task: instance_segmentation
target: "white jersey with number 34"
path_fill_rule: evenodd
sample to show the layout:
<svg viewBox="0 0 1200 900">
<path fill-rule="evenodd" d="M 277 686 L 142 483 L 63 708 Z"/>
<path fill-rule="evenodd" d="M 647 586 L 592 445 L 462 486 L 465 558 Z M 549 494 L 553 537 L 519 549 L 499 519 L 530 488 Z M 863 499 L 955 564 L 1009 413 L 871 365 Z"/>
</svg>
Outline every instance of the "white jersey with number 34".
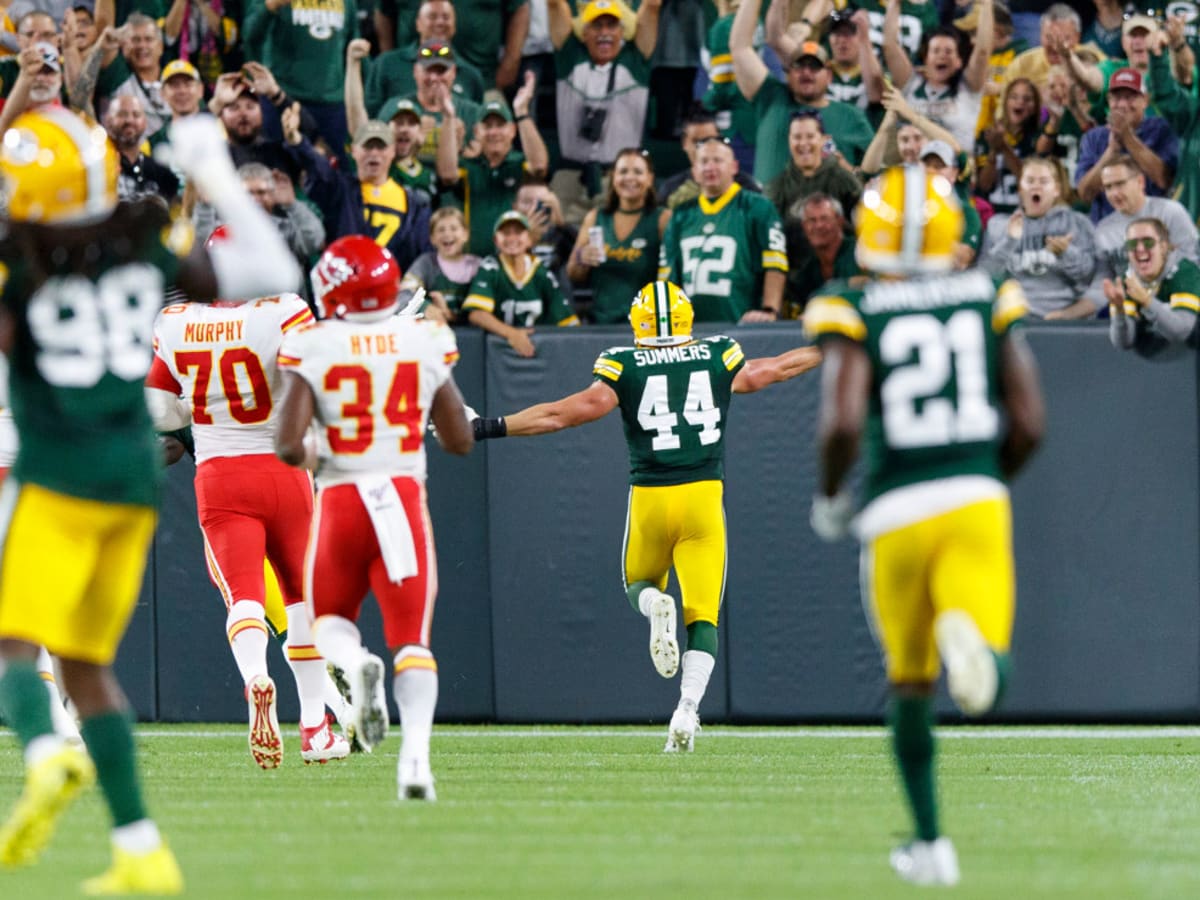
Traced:
<svg viewBox="0 0 1200 900">
<path fill-rule="evenodd" d="M 425 478 L 424 433 L 434 395 L 448 379 L 459 354 L 453 332 L 445 325 L 428 320 L 406 317 L 392 317 L 376 322 L 362 324 L 333 318 L 287 334 L 279 353 L 279 368 L 297 373 L 311 386 L 316 402 L 316 418 L 320 425 L 318 443 L 321 460 L 320 481 L 325 486 L 346 482 L 367 473 Z"/>
<path fill-rule="evenodd" d="M 188 303 L 169 306 L 160 311 L 155 326 L 155 363 L 147 383 L 153 387 L 175 389 L 191 406 L 197 465 L 211 458 L 274 453 L 275 407 L 281 378 L 276 365 L 279 348 L 286 333 L 315 320 L 302 298 L 291 293 L 239 303 Z"/>
</svg>

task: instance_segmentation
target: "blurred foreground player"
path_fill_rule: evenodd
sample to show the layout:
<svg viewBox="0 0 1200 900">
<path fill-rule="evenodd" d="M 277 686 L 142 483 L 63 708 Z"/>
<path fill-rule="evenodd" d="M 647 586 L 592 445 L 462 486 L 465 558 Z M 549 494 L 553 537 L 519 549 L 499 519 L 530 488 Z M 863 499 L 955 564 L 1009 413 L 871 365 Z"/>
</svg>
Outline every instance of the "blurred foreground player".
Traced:
<svg viewBox="0 0 1200 900">
<path fill-rule="evenodd" d="M 286 334 L 278 359 L 285 383 L 275 447 L 280 458 L 292 465 L 319 469 L 319 484 L 303 589 L 312 614 L 317 651 L 345 674 L 350 686 L 351 716 L 358 739 L 371 749 L 384 738 L 388 725 L 383 662 L 364 647 L 356 623 L 366 591 L 372 590 L 379 603 L 394 675 L 393 688 L 404 734 L 397 768 L 400 799 L 436 799 L 429 750 L 438 686 L 437 665 L 429 646 L 437 577 L 433 535 L 426 502 L 424 433 L 431 417 L 443 448 L 461 456 L 473 447 L 471 428 L 451 370 L 459 355 L 451 328 L 431 320 L 397 315 L 401 272 L 392 255 L 365 236 L 348 236 L 331 243 L 313 269 L 314 292 L 324 317 L 317 324 Z M 316 438 L 305 438 L 315 418 Z"/>
<path fill-rule="evenodd" d="M 126 701 L 110 667 L 136 601 L 156 520 L 162 457 L 146 407 L 142 384 L 152 361 L 152 327 L 167 286 L 174 284 L 195 298 L 254 296 L 281 290 L 300 275 L 283 241 L 239 183 L 215 120 L 201 116 L 179 122 L 171 129 L 175 163 L 237 229 L 240 238 L 219 251 L 192 250 L 190 227 L 172 223 L 154 203 L 117 206 L 118 159 L 102 128 L 63 109 L 49 108 L 19 116 L 4 136 L 0 160 L 11 228 L 0 246 L 0 343 L 9 357 L 11 402 L 21 447 L 3 493 L 4 546 L 0 574 L 0 650 L 7 667 L 0 681 L 0 707 L 24 748 L 25 790 L 0 832 L 0 865 L 17 866 L 35 862 L 70 799 L 98 778 L 113 819 L 113 867 L 82 885 L 88 894 L 179 893 L 184 887 L 179 867 L 143 806 Z M 64 688 L 77 707 L 89 756 L 53 733 L 47 694 L 34 666 L 40 644 L 61 661 Z"/>
<path fill-rule="evenodd" d="M 948 182 L 917 167 L 891 169 L 866 190 L 856 216 L 858 263 L 876 278 L 858 290 L 838 281 L 827 283 L 805 309 L 805 327 L 826 354 L 819 433 L 822 482 L 812 507 L 812 525 L 819 536 L 830 541 L 847 533 L 855 506 L 843 483 L 867 434 L 864 505 L 857 518 L 863 598 L 882 646 L 892 698 L 890 717 L 894 752 L 915 825 L 914 841 L 893 851 L 890 863 L 901 878 L 918 884 L 953 885 L 960 879 L 954 844 L 938 830 L 931 703 L 942 657 L 952 698 L 964 712 L 975 717 L 991 709 L 1004 690 L 1015 603 L 1010 504 L 1007 483 L 1035 449 L 1043 430 L 1043 403 L 1033 362 L 1018 326 L 1026 312 L 1023 293 L 1015 280 L 998 284 L 981 269 L 950 274 L 964 219 Z"/>
</svg>

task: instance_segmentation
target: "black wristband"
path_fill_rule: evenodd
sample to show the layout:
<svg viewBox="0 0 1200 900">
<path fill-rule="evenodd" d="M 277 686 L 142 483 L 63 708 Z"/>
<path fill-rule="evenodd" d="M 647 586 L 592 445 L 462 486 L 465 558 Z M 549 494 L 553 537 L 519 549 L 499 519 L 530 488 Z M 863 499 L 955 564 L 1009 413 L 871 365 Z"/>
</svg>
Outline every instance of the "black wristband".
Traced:
<svg viewBox="0 0 1200 900">
<path fill-rule="evenodd" d="M 480 417 L 472 420 L 473 434 L 476 441 L 503 437 L 507 436 L 507 425 L 503 417 Z"/>
<path fill-rule="evenodd" d="M 765 307 L 761 307 L 761 311 L 765 313 L 771 314 L 775 319 L 779 319 L 781 314 L 779 309 Z"/>
<path fill-rule="evenodd" d="M 528 114 L 523 114 L 521 115 L 517 115 L 514 119 L 514 123 L 519 123 L 532 117 Z"/>
</svg>

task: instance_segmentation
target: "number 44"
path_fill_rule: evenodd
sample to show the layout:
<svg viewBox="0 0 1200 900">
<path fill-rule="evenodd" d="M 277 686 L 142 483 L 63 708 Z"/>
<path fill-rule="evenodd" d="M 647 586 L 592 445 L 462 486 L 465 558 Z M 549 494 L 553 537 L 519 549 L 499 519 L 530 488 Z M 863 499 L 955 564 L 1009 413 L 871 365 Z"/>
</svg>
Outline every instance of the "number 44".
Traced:
<svg viewBox="0 0 1200 900">
<path fill-rule="evenodd" d="M 680 437 L 675 431 L 680 416 L 669 408 L 668 375 L 653 375 L 648 377 L 638 408 L 638 423 L 647 431 L 657 432 L 652 441 L 652 449 L 656 451 L 678 449 L 681 445 Z M 690 375 L 682 413 L 687 424 L 698 430 L 697 437 L 702 446 L 712 445 L 721 438 L 720 427 L 721 411 L 714 403 L 710 377 L 708 371 L 692 371 Z"/>
</svg>

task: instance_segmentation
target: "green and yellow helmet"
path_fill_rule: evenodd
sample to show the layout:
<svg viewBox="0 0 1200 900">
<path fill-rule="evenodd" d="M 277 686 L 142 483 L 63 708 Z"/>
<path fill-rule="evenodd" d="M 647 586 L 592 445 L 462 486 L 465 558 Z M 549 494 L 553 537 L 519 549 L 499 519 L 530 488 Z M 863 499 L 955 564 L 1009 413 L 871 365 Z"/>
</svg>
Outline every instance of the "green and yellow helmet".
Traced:
<svg viewBox="0 0 1200 900">
<path fill-rule="evenodd" d="M 857 237 L 856 258 L 861 268 L 874 273 L 907 275 L 949 272 L 954 266 L 954 249 L 964 230 L 963 213 L 950 183 L 940 175 L 929 175 L 921 165 L 889 168 L 877 179 L 867 185 L 855 215 Z"/>
<path fill-rule="evenodd" d="M 684 343 L 692 339 L 692 330 L 694 315 L 691 301 L 679 286 L 669 281 L 661 280 L 648 283 L 640 290 L 632 304 L 629 317 L 637 345 L 666 346 Z"/>
</svg>

